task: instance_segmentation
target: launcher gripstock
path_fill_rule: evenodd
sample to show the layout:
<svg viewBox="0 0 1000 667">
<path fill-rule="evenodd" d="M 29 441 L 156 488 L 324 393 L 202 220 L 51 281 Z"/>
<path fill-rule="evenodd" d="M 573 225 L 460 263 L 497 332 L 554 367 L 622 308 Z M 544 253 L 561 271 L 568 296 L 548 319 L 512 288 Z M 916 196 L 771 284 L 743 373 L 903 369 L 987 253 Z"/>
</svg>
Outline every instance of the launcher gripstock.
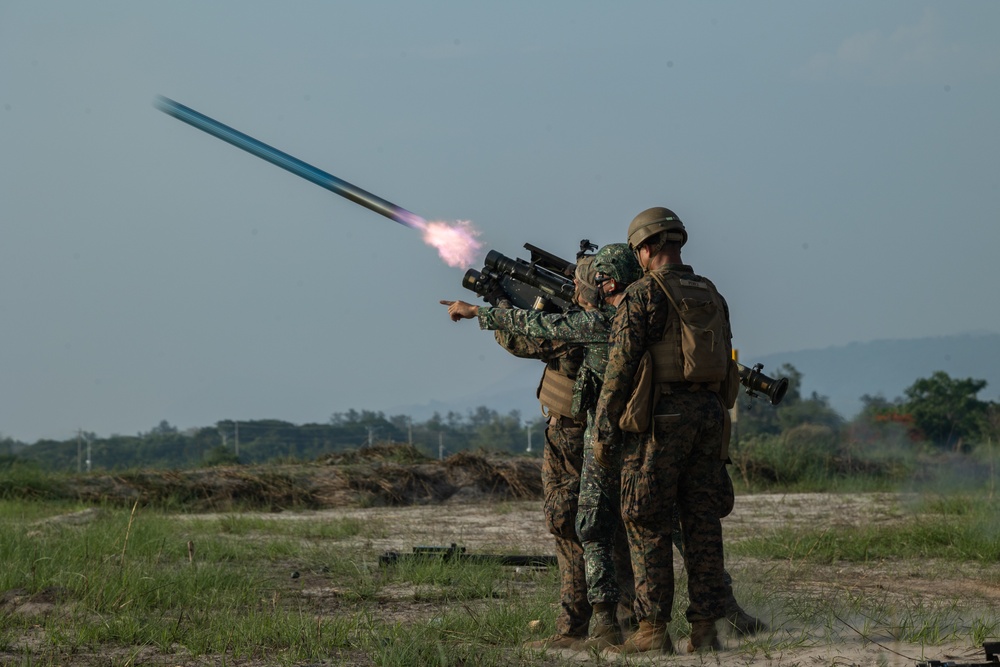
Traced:
<svg viewBox="0 0 1000 667">
<path fill-rule="evenodd" d="M 401 561 L 408 560 L 454 562 L 493 563 L 505 566 L 530 567 L 545 567 L 557 565 L 556 556 L 542 555 L 507 555 L 485 554 L 468 554 L 465 547 L 460 547 L 453 542 L 450 547 L 440 546 L 414 546 L 411 553 L 402 553 L 394 551 L 386 551 L 379 557 L 379 565 L 384 566 L 393 565 Z"/>
<path fill-rule="evenodd" d="M 757 396 L 758 392 L 767 396 L 773 406 L 781 402 L 788 388 L 788 378 L 781 378 L 776 380 L 762 373 L 763 365 L 759 363 L 750 368 L 737 363 L 739 370 L 741 384 L 746 388 L 746 394 L 752 398 Z"/>
<path fill-rule="evenodd" d="M 942 661 L 934 660 L 919 662 L 916 663 L 916 667 L 997 667 L 1000 663 L 1000 641 L 990 641 L 982 643 L 986 659 L 986 662 L 976 662 L 964 663 L 953 661 Z"/>
<path fill-rule="evenodd" d="M 526 243 L 523 247 L 530 252 L 530 260 L 512 259 L 495 250 L 491 250 L 487 255 L 482 270 L 468 269 L 461 284 L 494 306 L 502 298 L 508 299 L 515 308 L 563 312 L 573 307 L 575 289 L 573 278 L 576 265 L 536 246 Z M 597 247 L 584 239 L 581 243 L 581 255 L 588 249 Z"/>
</svg>

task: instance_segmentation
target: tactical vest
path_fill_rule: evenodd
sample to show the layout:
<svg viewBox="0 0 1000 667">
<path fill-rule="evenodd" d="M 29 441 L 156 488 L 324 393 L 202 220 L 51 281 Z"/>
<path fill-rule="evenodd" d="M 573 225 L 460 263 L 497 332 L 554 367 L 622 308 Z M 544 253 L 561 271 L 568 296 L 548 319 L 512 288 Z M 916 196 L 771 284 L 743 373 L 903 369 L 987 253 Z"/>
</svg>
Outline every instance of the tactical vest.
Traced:
<svg viewBox="0 0 1000 667">
<path fill-rule="evenodd" d="M 547 417 L 554 415 L 561 417 L 570 417 L 572 413 L 573 391 L 575 379 L 560 371 L 546 366 L 538 388 L 536 394 L 541 406 L 543 416 Z"/>
<path fill-rule="evenodd" d="M 648 347 L 652 358 L 654 383 L 665 384 L 687 382 L 717 392 L 722 381 L 726 379 L 729 371 L 731 337 L 724 302 L 713 284 L 705 278 L 668 271 L 654 271 L 649 274 L 661 287 L 673 307 L 668 317 L 663 340 Z"/>
</svg>

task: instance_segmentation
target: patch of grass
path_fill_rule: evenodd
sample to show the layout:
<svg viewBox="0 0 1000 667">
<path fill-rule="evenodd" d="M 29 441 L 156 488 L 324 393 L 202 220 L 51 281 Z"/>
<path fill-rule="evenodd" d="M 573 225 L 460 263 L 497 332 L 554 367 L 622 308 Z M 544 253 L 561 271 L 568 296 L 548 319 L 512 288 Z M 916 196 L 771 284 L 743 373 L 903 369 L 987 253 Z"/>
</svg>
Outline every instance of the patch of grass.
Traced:
<svg viewBox="0 0 1000 667">
<path fill-rule="evenodd" d="M 732 553 L 767 559 L 803 560 L 826 563 L 841 561 L 869 562 L 874 560 L 926 558 L 994 563 L 1000 558 L 1000 532 L 997 520 L 998 503 L 984 498 L 935 496 L 919 501 L 911 510 L 912 514 L 895 523 L 860 526 L 846 525 L 827 525 L 804 529 L 781 528 L 734 543 L 728 548 Z"/>
<path fill-rule="evenodd" d="M 317 540 L 337 540 L 360 536 L 371 538 L 384 537 L 387 532 L 384 522 L 358 519 L 349 517 L 332 519 L 322 518 L 304 518 L 292 520 L 281 518 L 268 518 L 263 516 L 230 514 L 219 519 L 214 523 L 195 520 L 192 522 L 204 524 L 200 533 L 209 533 L 216 527 L 220 533 L 238 536 L 248 536 L 253 534 L 286 536 Z"/>
<path fill-rule="evenodd" d="M 32 643 L 27 664 L 60 662 L 59 655 L 127 651 L 129 647 L 152 647 L 165 655 L 181 650 L 194 656 L 226 656 L 230 661 L 263 660 L 269 664 L 290 664 L 327 659 L 340 650 L 371 656 L 371 664 L 509 664 L 510 646 L 519 644 L 530 617 L 550 618 L 555 579 L 551 572 L 540 573 L 527 583 L 511 583 L 511 570 L 494 563 L 414 561 L 383 569 L 362 547 L 342 546 L 345 539 L 381 534 L 386 528 L 357 520 L 318 521 L 230 515 L 205 522 L 148 510 L 104 509 L 84 524 L 34 523 L 34 517 L 47 517 L 67 507 L 60 504 L 41 507 L 5 507 L 0 514 L 0 530 L 7 538 L 0 543 L 0 591 L 22 590 L 24 597 L 50 596 L 63 612 L 41 618 L 16 615 L 4 619 L 0 643 L 8 651 L 20 647 L 16 637 L 39 632 L 44 639 Z M 398 602 L 436 607 L 432 616 L 404 621 L 383 618 L 375 611 L 401 591 L 407 591 Z"/>
</svg>

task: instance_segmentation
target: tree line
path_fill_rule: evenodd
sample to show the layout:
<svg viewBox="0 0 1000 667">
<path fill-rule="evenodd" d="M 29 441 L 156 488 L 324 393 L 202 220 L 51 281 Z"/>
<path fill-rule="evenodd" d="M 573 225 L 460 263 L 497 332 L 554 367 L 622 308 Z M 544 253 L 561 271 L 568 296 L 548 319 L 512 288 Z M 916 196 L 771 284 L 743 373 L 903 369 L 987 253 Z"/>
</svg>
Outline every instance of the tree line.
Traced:
<svg viewBox="0 0 1000 667">
<path fill-rule="evenodd" d="M 436 413 L 427 421 L 417 422 L 405 415 L 387 416 L 382 412 L 350 410 L 333 414 L 327 423 L 296 424 L 275 419 L 243 420 L 221 420 L 210 426 L 180 431 L 165 420 L 148 431 L 133 435 L 114 435 L 102 438 L 92 433 L 82 433 L 77 437 L 64 440 L 43 439 L 29 445 L 8 439 L 0 439 L 0 463 L 20 460 L 32 462 L 43 469 L 54 471 L 117 470 L 136 468 L 178 469 L 225 464 L 313 460 L 321 456 L 376 444 L 397 443 L 411 444 L 427 456 L 436 458 L 464 450 L 488 450 L 539 455 L 543 444 L 544 421 L 540 416 L 526 425 L 517 409 L 503 414 L 486 407 L 480 407 L 463 415 L 455 412 Z"/>
<path fill-rule="evenodd" d="M 451 412 L 418 422 L 405 415 L 387 416 L 381 412 L 353 409 L 332 414 L 327 423 L 300 424 L 270 419 L 241 421 L 221 420 L 211 426 L 181 431 L 164 421 L 143 434 L 103 437 L 88 432 L 66 440 L 40 440 L 30 445 L 7 438 L 0 439 L 0 466 L 21 460 L 51 471 L 110 470 L 141 468 L 177 469 L 220 464 L 312 460 L 325 455 L 375 444 L 407 443 L 432 458 L 468 449 L 539 455 L 544 443 L 544 421 L 540 415 L 526 425 L 518 410 L 503 414 L 483 406 L 462 414 Z M 862 395 L 863 410 L 849 422 L 831 408 L 827 398 L 816 393 L 801 395 L 802 374 L 786 363 L 775 375 L 789 378 L 789 388 L 779 406 L 741 396 L 734 420 L 731 456 L 745 478 L 756 475 L 779 478 L 824 466 L 869 465 L 867 454 L 889 446 L 901 451 L 969 451 L 977 445 L 994 442 L 1000 434 L 1000 404 L 979 400 L 978 395 L 987 385 L 986 380 L 952 378 L 942 371 L 916 381 L 898 398 Z"/>
</svg>

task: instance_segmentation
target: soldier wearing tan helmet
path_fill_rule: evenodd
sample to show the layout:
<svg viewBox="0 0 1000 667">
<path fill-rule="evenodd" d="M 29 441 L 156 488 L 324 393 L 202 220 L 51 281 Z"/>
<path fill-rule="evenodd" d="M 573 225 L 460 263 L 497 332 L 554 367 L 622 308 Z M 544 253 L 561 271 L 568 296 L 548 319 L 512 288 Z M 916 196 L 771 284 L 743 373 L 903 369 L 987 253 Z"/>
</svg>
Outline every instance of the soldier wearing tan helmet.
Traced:
<svg viewBox="0 0 1000 667">
<path fill-rule="evenodd" d="M 684 246 L 688 238 L 687 232 L 680 218 L 672 210 L 662 207 L 654 207 L 644 211 L 634 218 L 628 229 L 628 243 L 633 252 L 644 244 L 654 253 L 668 243 L 677 244 L 678 249 Z M 768 629 L 767 624 L 744 611 L 735 598 L 732 588 L 732 580 L 727 570 L 724 575 L 726 589 L 726 599 L 725 604 L 726 618 L 739 635 L 751 635 Z M 674 526 L 673 541 L 686 560 L 686 551 L 683 545 L 683 534 L 678 524 Z M 723 464 L 720 472 L 725 488 L 731 490 L 731 483 L 728 479 L 728 472 Z M 726 505 L 731 511 L 733 500 L 730 496 Z M 654 243 L 648 242 L 659 234 Z"/>
<path fill-rule="evenodd" d="M 614 320 L 604 383 L 597 407 L 594 452 L 598 463 L 620 472 L 622 517 L 625 524 L 636 583 L 636 615 L 641 627 L 616 650 L 623 653 L 673 652 L 673 644 L 667 630 L 674 596 L 672 537 L 675 507 L 679 517 L 687 558 L 689 605 L 686 615 L 693 629 L 686 650 L 719 649 L 716 621 L 725 616 L 726 587 L 724 577 L 721 520 L 726 496 L 718 477 L 724 453 L 727 412 L 721 393 L 731 362 L 731 336 L 728 307 L 711 282 L 697 274 L 681 260 L 681 249 L 689 237 L 678 215 L 659 206 L 642 211 L 628 226 L 628 244 L 646 275 L 627 289 Z M 640 366 L 648 383 L 636 387 Z M 690 318 L 702 318 L 691 327 Z"/>
</svg>

